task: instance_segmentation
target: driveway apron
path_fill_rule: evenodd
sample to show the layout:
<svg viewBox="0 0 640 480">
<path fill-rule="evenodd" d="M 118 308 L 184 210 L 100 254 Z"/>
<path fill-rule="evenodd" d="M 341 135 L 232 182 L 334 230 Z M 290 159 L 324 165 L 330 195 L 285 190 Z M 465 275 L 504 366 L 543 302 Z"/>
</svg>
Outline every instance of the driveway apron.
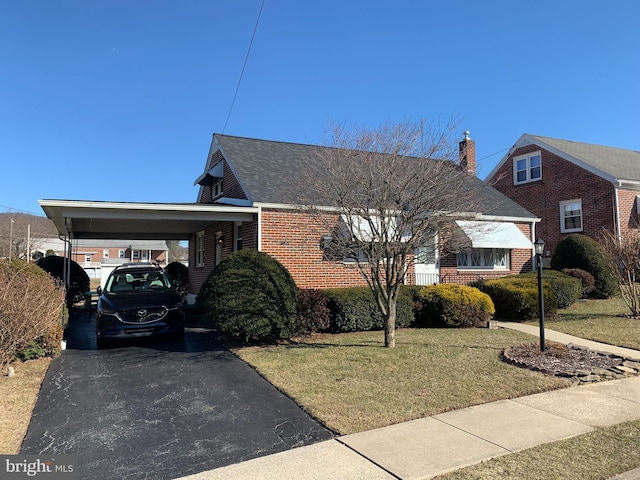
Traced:
<svg viewBox="0 0 640 480">
<path fill-rule="evenodd" d="M 46 376 L 21 450 L 21 454 L 77 454 L 79 479 L 169 479 L 216 468 L 332 438 L 333 434 L 309 416 L 293 402 L 220 344 L 211 330 L 203 328 L 187 328 L 184 344 L 141 341 L 98 351 L 95 347 L 95 321 L 86 314 L 71 317 L 67 338 L 67 349 L 53 361 Z"/>
</svg>

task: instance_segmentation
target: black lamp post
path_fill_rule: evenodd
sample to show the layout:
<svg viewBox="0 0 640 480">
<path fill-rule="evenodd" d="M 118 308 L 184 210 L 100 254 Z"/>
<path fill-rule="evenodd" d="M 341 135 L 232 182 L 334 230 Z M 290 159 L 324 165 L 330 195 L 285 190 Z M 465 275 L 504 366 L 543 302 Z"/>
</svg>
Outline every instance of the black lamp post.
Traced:
<svg viewBox="0 0 640 480">
<path fill-rule="evenodd" d="M 540 348 L 543 353 L 546 350 L 544 328 L 544 304 L 542 278 L 542 256 L 544 248 L 544 242 L 542 239 L 538 238 L 534 243 L 536 257 L 536 261 L 538 285 L 539 320 L 540 322 Z"/>
</svg>

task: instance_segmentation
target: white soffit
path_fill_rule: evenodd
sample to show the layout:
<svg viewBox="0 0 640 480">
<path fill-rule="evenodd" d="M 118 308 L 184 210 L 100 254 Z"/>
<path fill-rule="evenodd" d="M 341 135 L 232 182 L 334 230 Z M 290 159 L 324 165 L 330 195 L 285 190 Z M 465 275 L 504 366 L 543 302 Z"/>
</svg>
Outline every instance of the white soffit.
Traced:
<svg viewBox="0 0 640 480">
<path fill-rule="evenodd" d="M 481 248 L 532 249 L 534 244 L 522 233 L 514 223 L 506 222 L 465 221 L 460 220 L 455 222 L 470 240 L 473 248 Z"/>
</svg>

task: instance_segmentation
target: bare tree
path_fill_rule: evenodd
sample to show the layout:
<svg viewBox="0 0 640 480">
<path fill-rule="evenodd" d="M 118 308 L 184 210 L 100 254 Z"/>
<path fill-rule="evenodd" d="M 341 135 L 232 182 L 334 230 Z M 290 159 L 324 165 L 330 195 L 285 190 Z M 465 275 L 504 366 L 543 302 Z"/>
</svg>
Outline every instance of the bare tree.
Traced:
<svg viewBox="0 0 640 480">
<path fill-rule="evenodd" d="M 19 212 L 12 213 L 0 213 L 0 257 L 5 257 L 18 258 L 26 260 L 30 260 L 28 250 L 32 252 L 36 250 L 40 247 L 43 238 L 57 238 L 56 232 L 49 219 Z"/>
<path fill-rule="evenodd" d="M 600 237 L 599 242 L 600 250 L 620 290 L 620 294 L 634 317 L 640 317 L 640 237 L 637 231 L 628 231 L 619 237 L 612 232 L 608 231 L 603 231 Z"/>
<path fill-rule="evenodd" d="M 176 262 L 180 262 L 185 256 L 185 248 L 181 245 L 179 240 L 167 240 L 166 242 L 168 250 L 168 263 Z"/>
<path fill-rule="evenodd" d="M 478 190 L 481 183 L 457 165 L 460 154 L 455 136 L 456 124 L 453 120 L 443 124 L 420 121 L 395 124 L 387 123 L 376 129 L 347 129 L 341 126 L 331 126 L 329 142 L 304 176 L 304 195 L 312 213 L 323 230 L 333 234 L 326 237 L 325 250 L 336 259 L 350 259 L 356 265 L 371 289 L 384 321 L 385 347 L 395 347 L 395 325 L 398 294 L 416 250 L 433 244 L 437 234 L 439 248 L 457 249 L 460 240 L 455 234 L 454 219 L 474 216 L 479 209 L 480 197 Z"/>
</svg>

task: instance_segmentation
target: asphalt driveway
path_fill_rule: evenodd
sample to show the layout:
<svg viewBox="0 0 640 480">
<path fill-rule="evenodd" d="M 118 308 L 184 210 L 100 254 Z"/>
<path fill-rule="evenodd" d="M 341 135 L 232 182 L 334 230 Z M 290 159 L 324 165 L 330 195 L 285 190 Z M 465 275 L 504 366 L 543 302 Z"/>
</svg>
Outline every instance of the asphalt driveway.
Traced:
<svg viewBox="0 0 640 480">
<path fill-rule="evenodd" d="M 95 347 L 95 321 L 85 313 L 71 317 L 66 351 L 53 361 L 44 381 L 22 449 L 21 454 L 74 454 L 79 456 L 79 479 L 170 479 L 240 462 L 332 438 L 332 434 L 220 344 L 211 330 L 204 328 L 188 328 L 184 344 L 137 342 L 99 351 Z"/>
</svg>

